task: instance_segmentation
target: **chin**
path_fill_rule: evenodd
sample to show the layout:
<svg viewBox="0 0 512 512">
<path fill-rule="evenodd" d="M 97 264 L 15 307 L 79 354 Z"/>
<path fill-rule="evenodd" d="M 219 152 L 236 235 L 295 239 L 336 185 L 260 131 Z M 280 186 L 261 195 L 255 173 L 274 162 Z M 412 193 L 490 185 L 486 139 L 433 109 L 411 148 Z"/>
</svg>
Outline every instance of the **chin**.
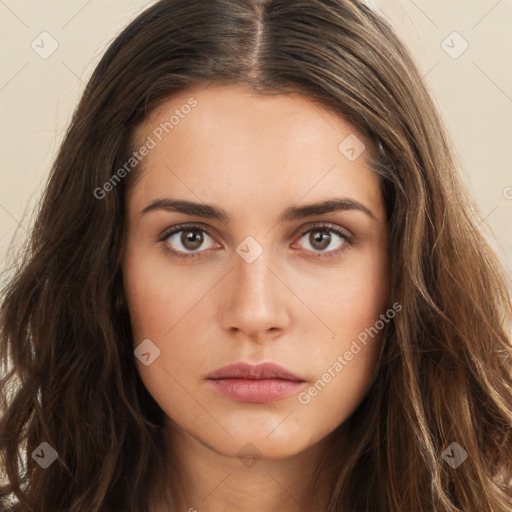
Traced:
<svg viewBox="0 0 512 512">
<path fill-rule="evenodd" d="M 302 429 L 298 432 L 281 426 L 274 430 L 266 426 L 259 428 L 246 428 L 240 425 L 235 429 L 226 425 L 226 429 L 231 433 L 233 437 L 225 435 L 218 436 L 214 439 L 209 435 L 200 436 L 203 442 L 222 455 L 235 458 L 255 458 L 267 460 L 282 459 L 296 455 L 316 443 L 323 435 L 317 432 L 307 432 Z"/>
</svg>

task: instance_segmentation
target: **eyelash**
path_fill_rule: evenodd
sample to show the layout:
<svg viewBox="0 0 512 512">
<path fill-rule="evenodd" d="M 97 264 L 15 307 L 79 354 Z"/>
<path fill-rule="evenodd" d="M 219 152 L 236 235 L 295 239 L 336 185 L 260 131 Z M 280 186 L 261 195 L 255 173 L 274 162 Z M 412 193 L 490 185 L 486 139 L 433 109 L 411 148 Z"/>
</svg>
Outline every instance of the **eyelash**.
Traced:
<svg viewBox="0 0 512 512">
<path fill-rule="evenodd" d="M 337 234 L 344 242 L 347 246 L 337 250 L 324 253 L 320 251 L 316 251 L 320 259 L 327 259 L 338 256 L 355 244 L 354 240 L 344 231 L 332 225 L 323 223 L 313 226 L 301 233 L 299 239 L 305 235 L 313 231 L 323 231 Z M 171 235 L 184 231 L 197 231 L 205 233 L 213 239 L 212 235 L 208 231 L 208 230 L 196 224 L 180 224 L 166 230 L 162 233 L 157 242 L 165 242 Z M 181 260 L 185 260 L 191 258 L 201 257 L 201 251 L 198 251 L 190 253 L 183 253 L 170 249 L 168 245 L 164 244 L 164 247 L 166 251 L 172 254 L 172 256 Z"/>
</svg>

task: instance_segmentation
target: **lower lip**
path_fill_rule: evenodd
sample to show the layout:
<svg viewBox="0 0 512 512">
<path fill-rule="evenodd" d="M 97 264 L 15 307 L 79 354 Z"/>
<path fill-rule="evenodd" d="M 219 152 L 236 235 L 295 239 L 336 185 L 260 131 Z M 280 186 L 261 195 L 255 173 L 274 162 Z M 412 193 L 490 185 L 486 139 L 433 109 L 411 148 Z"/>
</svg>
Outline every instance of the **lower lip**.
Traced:
<svg viewBox="0 0 512 512">
<path fill-rule="evenodd" d="M 216 391 L 222 395 L 236 401 L 242 402 L 259 403 L 274 401 L 285 397 L 295 393 L 304 385 L 304 381 L 300 382 L 280 379 L 261 379 L 257 380 L 251 379 L 228 378 L 224 379 L 209 379 L 209 381 Z"/>
</svg>

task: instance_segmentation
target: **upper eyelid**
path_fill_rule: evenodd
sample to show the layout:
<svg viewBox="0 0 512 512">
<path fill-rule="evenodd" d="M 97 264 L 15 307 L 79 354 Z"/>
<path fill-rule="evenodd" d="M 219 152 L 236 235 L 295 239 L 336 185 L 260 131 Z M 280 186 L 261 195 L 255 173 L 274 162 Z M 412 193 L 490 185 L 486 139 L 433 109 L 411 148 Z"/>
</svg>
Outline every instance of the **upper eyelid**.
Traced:
<svg viewBox="0 0 512 512">
<path fill-rule="evenodd" d="M 335 231 L 339 230 L 349 241 L 353 239 L 353 234 L 345 227 L 324 221 L 317 221 L 306 227 L 300 228 L 294 232 L 293 236 L 296 237 L 300 235 L 301 237 L 310 231 L 316 228 L 325 230 L 326 231 L 331 230 Z M 182 231 L 191 230 L 195 229 L 204 232 L 213 239 L 214 237 L 210 232 L 211 228 L 204 226 L 200 223 L 184 223 L 182 224 L 178 224 L 165 229 L 159 237 L 159 241 L 164 241 L 171 236 Z"/>
<path fill-rule="evenodd" d="M 159 236 L 159 241 L 162 241 L 173 235 L 182 231 L 193 230 L 203 231 L 213 238 L 212 234 L 210 232 L 210 228 L 205 227 L 200 224 L 190 223 L 180 224 L 169 227 L 163 230 Z"/>
</svg>

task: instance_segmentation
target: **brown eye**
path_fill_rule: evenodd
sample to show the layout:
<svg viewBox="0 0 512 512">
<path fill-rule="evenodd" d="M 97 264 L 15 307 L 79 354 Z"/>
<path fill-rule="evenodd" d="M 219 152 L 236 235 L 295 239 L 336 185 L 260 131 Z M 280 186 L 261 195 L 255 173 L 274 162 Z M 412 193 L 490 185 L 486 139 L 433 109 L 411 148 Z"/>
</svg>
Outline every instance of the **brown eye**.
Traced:
<svg viewBox="0 0 512 512">
<path fill-rule="evenodd" d="M 302 234 L 301 239 L 306 239 L 306 249 L 310 252 L 316 253 L 321 257 L 327 257 L 334 256 L 345 251 L 350 246 L 353 244 L 351 236 L 340 228 L 328 225 L 320 225 L 312 228 Z"/>
<path fill-rule="evenodd" d="M 177 257 L 191 257 L 200 256 L 204 250 L 217 246 L 212 237 L 201 227 L 190 227 L 179 225 L 172 228 L 164 232 L 158 240 L 164 243 L 167 250 Z M 204 245 L 208 238 L 211 240 L 210 245 Z"/>
</svg>

